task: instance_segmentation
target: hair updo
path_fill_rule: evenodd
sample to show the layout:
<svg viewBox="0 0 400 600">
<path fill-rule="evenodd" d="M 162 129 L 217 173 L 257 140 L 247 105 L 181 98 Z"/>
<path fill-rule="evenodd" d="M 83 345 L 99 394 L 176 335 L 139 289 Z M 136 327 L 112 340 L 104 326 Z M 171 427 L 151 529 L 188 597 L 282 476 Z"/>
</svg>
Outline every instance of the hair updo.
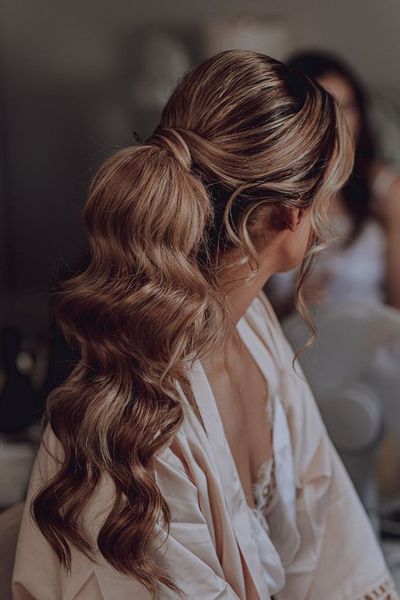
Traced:
<svg viewBox="0 0 400 600">
<path fill-rule="evenodd" d="M 154 593 L 160 582 L 176 591 L 175 584 L 152 556 L 156 523 L 169 524 L 169 509 L 154 479 L 153 460 L 156 454 L 171 444 L 184 418 L 177 392 L 177 382 L 187 391 L 186 361 L 206 356 L 223 335 L 228 318 L 223 292 L 216 281 L 221 257 L 230 250 L 256 270 L 258 249 L 272 233 L 265 228 L 265 216 L 271 209 L 283 214 L 290 207 L 311 208 L 313 236 L 309 249 L 324 236 L 326 198 L 337 192 L 352 170 L 352 149 L 344 122 L 332 97 L 319 86 L 276 60 L 255 52 L 234 50 L 210 58 L 182 78 L 163 110 L 160 123 L 146 143 L 120 150 L 106 161 L 93 180 L 83 214 L 90 248 L 90 261 L 83 271 L 61 284 L 56 297 L 56 316 L 65 336 L 80 347 L 81 359 L 65 382 L 49 395 L 47 410 L 49 424 L 62 445 L 64 456 L 56 476 L 41 489 L 33 503 L 33 516 L 65 567 L 71 566 L 71 544 L 89 556 L 94 552 L 81 517 L 101 478 L 108 477 L 115 489 L 115 498 L 95 542 L 107 561 L 120 572 L 131 574 Z"/>
<path fill-rule="evenodd" d="M 185 170 L 190 171 L 192 164 L 192 159 L 189 147 L 182 136 L 180 134 L 178 130 L 171 128 L 164 128 L 158 127 L 154 132 L 149 141 L 154 145 L 165 149 L 171 153 L 172 157 L 174 157 Z"/>
</svg>

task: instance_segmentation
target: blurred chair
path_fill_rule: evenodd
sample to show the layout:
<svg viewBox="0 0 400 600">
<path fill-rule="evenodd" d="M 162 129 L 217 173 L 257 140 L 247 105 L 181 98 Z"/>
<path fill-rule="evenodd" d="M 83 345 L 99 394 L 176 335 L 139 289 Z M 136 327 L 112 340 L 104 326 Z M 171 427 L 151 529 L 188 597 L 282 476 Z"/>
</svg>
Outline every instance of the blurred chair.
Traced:
<svg viewBox="0 0 400 600">
<path fill-rule="evenodd" d="M 17 542 L 20 524 L 25 503 L 21 502 L 0 513 L 0 582 L 1 600 L 12 600 L 11 589 L 11 582 Z"/>
<path fill-rule="evenodd" d="M 30 374 L 22 372 L 19 363 L 23 348 L 23 335 L 18 329 L 12 326 L 8 326 L 3 328 L 0 332 L 0 362 L 2 371 L 2 380 L 0 392 L 0 432 L 5 433 L 12 433 L 18 431 L 31 424 L 38 412 L 38 399 L 36 391 L 32 388 Z"/>
<path fill-rule="evenodd" d="M 328 304 L 317 309 L 313 314 L 318 330 L 317 339 L 312 347 L 303 351 L 298 358 L 312 389 L 328 431 L 349 473 L 374 526 L 378 530 L 380 507 L 377 490 L 376 463 L 379 445 L 384 431 L 394 433 L 398 442 L 397 453 L 400 457 L 400 311 L 377 304 L 357 302 L 342 304 Z M 307 328 L 299 316 L 293 315 L 284 321 L 282 325 L 288 339 L 295 351 L 302 347 L 308 336 Z"/>
<path fill-rule="evenodd" d="M 0 480 L 3 484 L 0 488 L 0 509 L 6 508 L 18 502 L 22 501 L 25 497 L 34 460 L 36 451 L 36 444 L 27 440 L 12 440 L 8 439 L 4 436 L 0 435 Z"/>
</svg>

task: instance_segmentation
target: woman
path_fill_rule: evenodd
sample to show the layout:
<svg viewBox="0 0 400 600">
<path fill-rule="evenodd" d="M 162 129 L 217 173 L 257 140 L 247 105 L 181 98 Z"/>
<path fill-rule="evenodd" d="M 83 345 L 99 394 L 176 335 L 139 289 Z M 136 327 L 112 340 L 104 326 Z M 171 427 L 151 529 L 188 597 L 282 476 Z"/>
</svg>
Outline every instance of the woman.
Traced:
<svg viewBox="0 0 400 600">
<path fill-rule="evenodd" d="M 341 106 L 356 145 L 354 170 L 337 201 L 331 205 L 331 217 L 335 225 L 336 240 L 321 257 L 303 289 L 306 297 L 312 303 L 336 302 L 340 300 L 383 302 L 400 309 L 400 178 L 394 170 L 384 165 L 377 159 L 373 139 L 368 120 L 366 99 L 362 86 L 347 65 L 337 58 L 328 54 L 306 52 L 294 56 L 290 61 L 290 65 L 299 72 L 314 79 L 334 96 Z M 294 287 L 290 275 L 282 275 L 271 282 L 271 299 L 282 317 L 294 308 L 293 299 Z"/>
<path fill-rule="evenodd" d="M 206 61 L 184 77 L 165 106 L 159 127 L 144 145 L 123 150 L 107 161 L 93 182 L 84 212 L 92 256 L 88 269 L 65 284 L 60 292 L 58 315 L 66 335 L 79 342 L 82 357 L 73 373 L 48 398 L 48 423 L 32 478 L 18 546 L 13 584 L 14 599 L 120 599 L 175 598 L 236 600 L 349 598 L 398 598 L 364 511 L 324 429 L 307 384 L 292 368 L 293 357 L 261 288 L 272 273 L 302 263 L 303 271 L 322 236 L 327 199 L 343 185 L 352 167 L 352 149 L 343 119 L 333 99 L 322 88 L 273 59 L 249 51 L 226 51 Z"/>
</svg>

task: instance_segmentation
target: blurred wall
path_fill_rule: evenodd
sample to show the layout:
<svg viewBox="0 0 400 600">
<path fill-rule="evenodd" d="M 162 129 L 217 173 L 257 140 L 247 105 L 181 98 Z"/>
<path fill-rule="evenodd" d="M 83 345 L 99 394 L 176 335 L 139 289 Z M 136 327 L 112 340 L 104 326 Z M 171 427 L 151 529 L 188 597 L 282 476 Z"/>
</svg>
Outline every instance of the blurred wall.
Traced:
<svg viewBox="0 0 400 600">
<path fill-rule="evenodd" d="M 130 0 L 86 0 L 67 2 L 56 0 L 1 0 L 0 29 L 1 93 L 0 104 L 0 202 L 2 256 L 0 262 L 3 267 L 0 314 L 3 321 L 17 319 L 24 315 L 24 325 L 30 321 L 40 328 L 45 325 L 47 307 L 46 302 L 48 286 L 63 263 L 70 264 L 84 246 L 80 212 L 90 176 L 97 164 L 111 149 L 132 142 L 132 130 L 141 127 L 129 103 L 128 83 L 141 59 L 141 31 L 154 28 L 176 30 L 188 44 L 192 60 L 197 60 L 201 55 L 196 34 L 200 23 L 219 17 L 247 14 L 279 17 L 287 23 L 291 48 L 317 46 L 334 50 L 346 57 L 369 85 L 390 87 L 400 97 L 400 82 L 397 78 L 397 58 L 400 54 L 398 27 L 400 20 L 400 2 L 393 0 L 339 0 L 322 2 L 317 0 L 206 0 L 198 1 L 178 0 L 137 2 Z"/>
<path fill-rule="evenodd" d="M 400 54 L 400 37 L 398 33 L 400 18 L 400 3 L 396 0 L 324 0 L 218 0 L 204 0 L 200 2 L 184 0 L 149 0 L 142 2 L 131 0 L 85 0 L 69 3 L 47 0 L 2 0 L 2 27 L 7 47 L 10 43 L 15 57 L 38 67 L 61 61 L 65 68 L 71 67 L 74 61 L 83 60 L 83 69 L 100 57 L 107 63 L 103 68 L 110 67 L 110 58 L 106 56 L 112 40 L 119 30 L 140 25 L 168 25 L 197 24 L 201 21 L 227 15 L 253 14 L 262 16 L 277 15 L 285 16 L 291 26 L 293 37 L 299 45 L 320 45 L 338 51 L 351 58 L 351 62 L 361 71 L 367 81 L 374 83 L 391 83 L 398 67 L 397 58 Z"/>
</svg>

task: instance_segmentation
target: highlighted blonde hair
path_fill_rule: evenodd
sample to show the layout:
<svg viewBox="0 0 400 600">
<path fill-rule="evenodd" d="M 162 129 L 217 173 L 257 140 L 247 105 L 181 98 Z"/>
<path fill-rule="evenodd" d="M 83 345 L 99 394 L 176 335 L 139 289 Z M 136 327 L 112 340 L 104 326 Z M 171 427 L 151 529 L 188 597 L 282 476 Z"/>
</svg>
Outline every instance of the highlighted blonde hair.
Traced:
<svg viewBox="0 0 400 600">
<path fill-rule="evenodd" d="M 324 236 L 326 200 L 343 186 L 352 169 L 352 150 L 344 121 L 332 97 L 316 84 L 277 61 L 258 53 L 237 50 L 220 53 L 184 76 L 167 102 L 157 129 L 145 143 L 119 151 L 107 160 L 93 180 L 84 212 L 91 259 L 83 271 L 61 284 L 56 297 L 57 319 L 67 339 L 80 345 L 81 359 L 65 382 L 48 396 L 47 420 L 63 447 L 64 457 L 57 474 L 42 488 L 33 502 L 33 517 L 65 567 L 71 566 L 71 544 L 91 557 L 93 550 L 79 518 L 103 475 L 108 476 L 115 486 L 115 499 L 96 540 L 101 553 L 117 570 L 134 576 L 154 594 L 160 582 L 177 591 L 173 580 L 152 558 L 156 522 L 169 523 L 169 510 L 156 483 L 152 468 L 154 456 L 171 443 L 183 420 L 176 384 L 189 389 L 184 365 L 188 359 L 207 355 L 223 335 L 227 319 L 224 295 L 217 282 L 220 257 L 233 250 L 256 269 L 259 245 L 265 245 L 272 232 L 265 227 L 265 214 L 272 209 L 283 218 L 289 207 L 311 208 L 313 235 L 308 253 Z"/>
</svg>

